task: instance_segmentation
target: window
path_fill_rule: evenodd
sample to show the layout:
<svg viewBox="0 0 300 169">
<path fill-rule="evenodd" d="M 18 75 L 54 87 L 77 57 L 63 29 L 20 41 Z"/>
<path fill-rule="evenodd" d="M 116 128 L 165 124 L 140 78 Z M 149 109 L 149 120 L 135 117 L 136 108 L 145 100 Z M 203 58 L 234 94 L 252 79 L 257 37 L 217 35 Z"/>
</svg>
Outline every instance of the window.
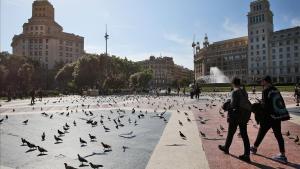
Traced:
<svg viewBox="0 0 300 169">
<path fill-rule="evenodd" d="M 45 55 L 48 56 L 48 51 L 47 52 L 46 50 Z"/>
<path fill-rule="evenodd" d="M 283 52 L 283 49 L 281 48 L 279 48 L 279 52 Z"/>
<path fill-rule="evenodd" d="M 294 46 L 294 50 L 298 50 L 298 46 Z"/>
<path fill-rule="evenodd" d="M 294 39 L 294 44 L 298 44 L 298 39 Z"/>
<path fill-rule="evenodd" d="M 259 42 L 259 37 L 256 37 L 256 42 Z"/>
<path fill-rule="evenodd" d="M 48 43 L 48 39 L 46 39 L 46 43 Z"/>
<path fill-rule="evenodd" d="M 264 44 L 262 44 L 262 48 L 266 48 L 266 45 Z"/>
</svg>

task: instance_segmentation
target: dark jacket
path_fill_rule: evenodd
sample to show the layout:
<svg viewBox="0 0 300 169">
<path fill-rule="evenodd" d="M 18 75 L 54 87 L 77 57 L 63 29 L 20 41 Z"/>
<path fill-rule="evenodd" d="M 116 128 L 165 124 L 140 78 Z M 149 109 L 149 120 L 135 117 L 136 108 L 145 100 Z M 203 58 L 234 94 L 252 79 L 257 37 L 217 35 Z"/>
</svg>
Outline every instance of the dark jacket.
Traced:
<svg viewBox="0 0 300 169">
<path fill-rule="evenodd" d="M 230 104 L 228 112 L 228 121 L 231 122 L 246 123 L 249 121 L 251 114 L 251 112 L 244 111 L 240 106 L 241 105 L 241 101 L 245 99 L 248 99 L 248 95 L 246 91 L 242 89 L 234 89 L 231 93 Z"/>
<path fill-rule="evenodd" d="M 277 88 L 273 86 L 271 86 L 267 88 L 262 91 L 262 106 L 266 115 L 266 116 L 270 116 L 271 112 L 272 114 L 273 109 L 271 99 L 268 98 L 269 92 L 273 90 L 277 90 Z"/>
</svg>

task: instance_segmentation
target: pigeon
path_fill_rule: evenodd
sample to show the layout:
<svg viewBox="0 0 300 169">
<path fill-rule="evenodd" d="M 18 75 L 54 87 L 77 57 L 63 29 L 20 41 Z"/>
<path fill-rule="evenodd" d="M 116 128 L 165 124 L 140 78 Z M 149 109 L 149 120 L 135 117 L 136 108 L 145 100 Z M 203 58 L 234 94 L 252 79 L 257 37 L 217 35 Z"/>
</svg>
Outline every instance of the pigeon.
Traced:
<svg viewBox="0 0 300 169">
<path fill-rule="evenodd" d="M 65 134 L 65 133 L 59 130 L 57 130 L 60 137 L 61 136 Z"/>
<path fill-rule="evenodd" d="M 8 115 L 7 116 L 6 114 L 5 119 L 8 119 Z"/>
<path fill-rule="evenodd" d="M 27 142 L 27 146 L 31 149 L 36 149 L 37 146 L 29 142 Z"/>
<path fill-rule="evenodd" d="M 220 128 L 223 132 L 225 130 L 223 126 L 221 125 L 220 124 Z"/>
<path fill-rule="evenodd" d="M 105 132 L 109 132 L 110 130 L 110 129 L 104 126 L 103 127 L 105 131 Z"/>
<path fill-rule="evenodd" d="M 180 130 L 179 133 L 181 137 L 181 138 L 185 140 L 186 138 L 186 137 Z"/>
<path fill-rule="evenodd" d="M 40 152 L 40 154 L 44 154 L 45 152 L 49 152 L 47 150 L 39 146 L 37 146 L 37 147 Z"/>
<path fill-rule="evenodd" d="M 90 140 L 93 141 L 96 139 L 96 136 L 89 134 Z"/>
<path fill-rule="evenodd" d="M 286 133 L 286 136 L 290 136 L 290 132 L 288 130 Z"/>
<path fill-rule="evenodd" d="M 76 125 L 76 121 L 74 119 L 73 124 L 75 127 Z"/>
<path fill-rule="evenodd" d="M 82 145 L 85 144 L 86 146 L 87 142 L 80 137 L 79 140 Z"/>
<path fill-rule="evenodd" d="M 43 142 L 45 139 L 45 132 L 44 131 L 41 137 Z"/>
<path fill-rule="evenodd" d="M 65 127 L 69 128 L 70 126 L 66 123 L 65 122 Z"/>
<path fill-rule="evenodd" d="M 90 163 L 91 168 L 96 169 L 101 168 L 99 167 L 103 167 L 103 165 L 97 165 L 90 162 L 89 165 Z"/>
<path fill-rule="evenodd" d="M 223 136 L 218 128 L 217 129 L 217 133 L 219 136 Z"/>
<path fill-rule="evenodd" d="M 183 124 L 179 119 L 178 121 L 179 125 L 183 126 Z"/>
<path fill-rule="evenodd" d="M 187 121 L 190 122 L 191 122 L 190 118 L 188 117 L 187 116 Z"/>
<path fill-rule="evenodd" d="M 64 163 L 65 167 L 65 169 L 77 169 L 77 168 L 70 166 L 67 165 L 67 163 Z"/>
<path fill-rule="evenodd" d="M 27 125 L 27 124 L 29 120 L 28 119 L 22 122 L 24 123 L 22 124 L 26 125 Z"/>
<path fill-rule="evenodd" d="M 4 120 L 4 119 L 3 117 L 0 121 L 1 124 Z"/>
<path fill-rule="evenodd" d="M 205 133 L 204 133 L 200 131 L 200 133 L 202 137 L 206 137 Z"/>
<path fill-rule="evenodd" d="M 102 147 L 103 145 L 104 150 L 111 150 L 111 146 L 102 142 L 101 141 Z"/>
<path fill-rule="evenodd" d="M 299 142 L 299 137 L 297 135 L 294 141 L 295 143 Z"/>
<path fill-rule="evenodd" d="M 84 158 L 82 157 L 78 154 L 77 153 L 78 159 L 81 163 L 81 166 L 83 166 L 83 163 L 86 162 L 87 164 L 88 161 Z"/>
<path fill-rule="evenodd" d="M 63 140 L 55 135 L 54 136 L 54 137 L 57 143 L 60 142 L 64 141 Z"/>
<path fill-rule="evenodd" d="M 51 120 L 53 118 L 53 114 L 51 114 L 50 117 Z"/>
<path fill-rule="evenodd" d="M 27 139 L 22 138 L 21 137 L 22 145 L 23 146 L 29 142 L 26 140 Z"/>
<path fill-rule="evenodd" d="M 125 150 L 129 148 L 125 146 L 122 146 L 123 152 L 127 151 Z"/>
</svg>

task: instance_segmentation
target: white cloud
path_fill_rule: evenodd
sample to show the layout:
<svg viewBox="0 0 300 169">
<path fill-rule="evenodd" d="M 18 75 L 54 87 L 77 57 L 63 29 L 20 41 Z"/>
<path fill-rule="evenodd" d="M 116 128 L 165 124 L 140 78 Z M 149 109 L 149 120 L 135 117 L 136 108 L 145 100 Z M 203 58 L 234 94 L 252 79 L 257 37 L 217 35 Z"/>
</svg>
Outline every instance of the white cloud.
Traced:
<svg viewBox="0 0 300 169">
<path fill-rule="evenodd" d="M 295 27 L 296 26 L 300 26 L 300 18 L 293 18 L 291 21 L 291 26 Z"/>
<path fill-rule="evenodd" d="M 248 35 L 247 34 L 247 25 L 244 23 L 236 23 L 232 22 L 229 18 L 225 18 L 225 19 L 222 25 L 223 31 L 222 29 L 221 36 L 223 38 L 234 38 L 244 36 Z"/>
<path fill-rule="evenodd" d="M 181 37 L 177 34 L 171 33 L 166 33 L 163 35 L 164 39 L 165 39 L 169 41 L 173 42 L 177 44 L 186 46 L 190 46 L 192 42 L 189 40 L 185 39 Z"/>
</svg>

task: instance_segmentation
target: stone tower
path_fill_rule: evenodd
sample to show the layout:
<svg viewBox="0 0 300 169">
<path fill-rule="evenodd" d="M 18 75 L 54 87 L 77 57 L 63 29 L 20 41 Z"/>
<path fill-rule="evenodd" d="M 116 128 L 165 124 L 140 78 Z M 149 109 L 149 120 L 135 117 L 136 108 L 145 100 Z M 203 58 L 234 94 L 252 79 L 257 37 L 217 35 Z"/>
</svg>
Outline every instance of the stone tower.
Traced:
<svg viewBox="0 0 300 169">
<path fill-rule="evenodd" d="M 268 0 L 256 0 L 250 3 L 250 11 L 247 16 L 248 16 L 248 72 L 249 78 L 253 81 L 262 76 L 270 73 L 271 65 L 270 51 L 268 45 L 269 40 L 273 32 L 273 14 L 270 8 L 270 4 Z"/>
</svg>

